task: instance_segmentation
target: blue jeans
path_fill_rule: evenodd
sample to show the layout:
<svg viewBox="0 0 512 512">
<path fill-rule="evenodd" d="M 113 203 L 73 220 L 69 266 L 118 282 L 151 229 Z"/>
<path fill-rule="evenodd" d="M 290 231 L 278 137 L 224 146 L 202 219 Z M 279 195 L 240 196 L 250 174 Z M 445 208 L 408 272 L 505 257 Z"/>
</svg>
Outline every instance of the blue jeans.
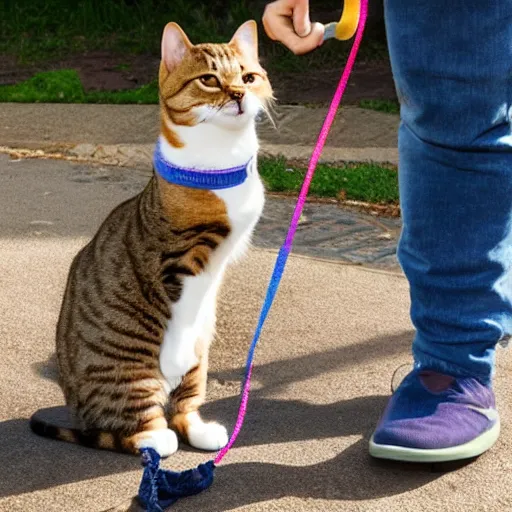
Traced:
<svg viewBox="0 0 512 512">
<path fill-rule="evenodd" d="M 416 365 L 460 376 L 475 376 L 488 385 L 493 376 L 496 343 L 512 332 L 512 0 L 385 0 L 386 24 L 392 67 L 401 107 L 401 123 L 399 131 L 399 175 L 403 228 L 398 250 L 399 261 L 409 281 L 411 298 L 411 318 L 416 329 L 413 350 Z"/>
</svg>

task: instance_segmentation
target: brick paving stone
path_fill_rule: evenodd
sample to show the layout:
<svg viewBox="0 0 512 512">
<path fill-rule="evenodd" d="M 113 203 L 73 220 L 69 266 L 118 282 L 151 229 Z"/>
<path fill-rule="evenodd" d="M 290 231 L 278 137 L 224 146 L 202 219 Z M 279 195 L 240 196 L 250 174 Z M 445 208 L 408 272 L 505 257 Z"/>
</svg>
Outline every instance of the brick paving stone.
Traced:
<svg viewBox="0 0 512 512">
<path fill-rule="evenodd" d="M 399 269 L 395 254 L 400 227 L 400 219 L 380 217 L 343 208 L 335 204 L 308 202 L 305 207 L 295 239 L 293 251 L 297 254 L 345 261 L 351 263 L 369 265 L 380 268 Z M 265 248 L 278 249 L 283 243 L 291 218 L 295 204 L 294 198 L 267 197 L 264 213 L 253 238 L 254 246 Z"/>
</svg>

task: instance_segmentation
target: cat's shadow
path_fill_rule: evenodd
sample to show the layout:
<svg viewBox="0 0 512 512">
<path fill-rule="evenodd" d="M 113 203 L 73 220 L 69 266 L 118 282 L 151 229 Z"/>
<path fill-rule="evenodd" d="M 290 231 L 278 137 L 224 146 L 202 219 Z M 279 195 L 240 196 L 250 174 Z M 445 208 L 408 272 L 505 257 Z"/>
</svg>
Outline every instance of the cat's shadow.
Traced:
<svg viewBox="0 0 512 512">
<path fill-rule="evenodd" d="M 237 442 L 237 446 L 270 445 L 281 442 L 314 439 L 320 440 L 338 436 L 363 435 L 360 439 L 329 459 L 318 463 L 308 463 L 308 451 L 312 447 L 306 447 L 294 465 L 256 462 L 230 463 L 228 458 L 217 468 L 213 488 L 202 495 L 182 501 L 173 506 L 173 510 L 207 510 L 211 512 L 221 512 L 250 504 L 288 496 L 334 500 L 354 500 L 373 499 L 402 493 L 429 483 L 439 475 L 432 472 L 432 466 L 405 466 L 382 464 L 371 460 L 367 453 L 368 436 L 387 400 L 381 396 L 370 396 L 323 406 L 291 401 L 256 398 L 251 401 L 251 408 L 258 412 L 246 425 Z M 139 458 L 103 451 L 93 450 L 65 443 L 38 438 L 30 432 L 27 420 L 10 420 L 0 424 L 2 478 L 0 478 L 0 497 L 21 494 L 66 484 L 139 469 Z M 232 416 L 238 402 L 237 397 L 209 403 L 208 409 L 215 410 L 215 416 L 220 419 Z M 120 497 L 120 502 L 127 498 Z"/>
<path fill-rule="evenodd" d="M 321 462 L 308 463 L 307 447 L 294 465 L 256 462 L 230 463 L 229 458 L 217 469 L 215 483 L 212 489 L 204 494 L 175 504 L 176 510 L 204 510 L 219 512 L 258 502 L 289 496 L 335 500 L 360 500 L 389 496 L 422 486 L 437 477 L 430 466 L 415 467 L 382 465 L 370 459 L 367 453 L 367 442 L 388 398 L 384 396 L 366 396 L 324 405 L 267 397 L 267 393 L 289 383 L 293 375 L 299 380 L 304 377 L 302 357 L 279 362 L 283 374 L 276 374 L 273 363 L 256 367 L 255 372 L 262 378 L 263 386 L 254 390 L 250 402 L 251 413 L 237 442 L 238 447 L 261 446 L 279 443 L 326 439 L 349 436 L 360 436 L 344 450 Z M 70 483 L 140 469 L 140 460 L 136 457 L 90 449 L 40 438 L 31 433 L 26 419 L 14 419 L 0 423 L 0 497 L 26 493 Z M 410 333 L 403 333 L 398 336 L 369 340 L 362 344 L 360 352 L 352 346 L 349 351 L 357 353 L 348 364 L 383 356 L 381 351 L 406 352 L 410 341 Z M 213 417 L 231 426 L 238 407 L 239 396 L 231 396 L 212 401 L 204 406 L 205 417 Z M 327 360 L 341 369 L 347 364 L 347 346 L 308 356 L 308 363 L 317 375 L 329 370 L 324 365 Z M 54 361 L 37 366 L 49 379 L 54 377 Z M 241 370 L 212 374 L 213 378 L 235 377 Z"/>
</svg>

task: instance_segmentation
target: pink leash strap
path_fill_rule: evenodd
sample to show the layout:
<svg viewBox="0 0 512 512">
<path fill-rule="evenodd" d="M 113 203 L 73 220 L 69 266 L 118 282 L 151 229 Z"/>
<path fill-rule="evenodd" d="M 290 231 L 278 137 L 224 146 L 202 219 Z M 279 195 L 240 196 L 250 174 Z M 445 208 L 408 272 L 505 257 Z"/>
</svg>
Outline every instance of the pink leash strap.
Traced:
<svg viewBox="0 0 512 512">
<path fill-rule="evenodd" d="M 274 299 L 289 255 L 312 180 L 320 157 L 353 68 L 363 35 L 367 18 L 368 0 L 361 0 L 360 18 L 354 41 L 343 73 L 332 100 L 310 160 L 305 178 L 299 194 L 288 232 L 284 243 L 278 255 L 254 336 L 249 352 L 246 365 L 246 371 L 238 415 L 234 429 L 227 445 L 219 451 L 213 463 L 218 465 L 235 442 L 242 427 L 247 409 L 255 349 L 257 344 L 265 321 Z"/>
</svg>

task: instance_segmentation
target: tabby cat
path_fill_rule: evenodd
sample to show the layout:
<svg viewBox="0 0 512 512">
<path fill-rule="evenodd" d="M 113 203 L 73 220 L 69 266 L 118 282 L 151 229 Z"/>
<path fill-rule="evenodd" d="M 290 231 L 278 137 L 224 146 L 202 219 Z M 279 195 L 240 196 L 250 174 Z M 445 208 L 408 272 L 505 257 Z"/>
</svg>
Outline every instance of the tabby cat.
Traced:
<svg viewBox="0 0 512 512">
<path fill-rule="evenodd" d="M 256 116 L 272 101 L 272 88 L 258 60 L 256 22 L 243 23 L 228 44 L 192 44 L 178 25 L 170 22 L 164 29 L 159 77 L 161 121 L 161 132 L 156 150 L 154 175 L 141 193 L 113 210 L 90 243 L 81 250 L 72 262 L 57 329 L 57 355 L 61 387 L 78 426 L 72 429 L 57 427 L 34 416 L 31 422 L 32 430 L 41 435 L 100 448 L 136 453 L 143 447 L 152 447 L 163 457 L 177 450 L 178 436 L 193 446 L 205 450 L 217 450 L 228 442 L 226 429 L 217 423 L 204 423 L 198 411 L 205 398 L 209 346 L 215 331 L 217 294 L 227 264 L 243 253 L 263 209 L 264 192 L 256 167 L 258 144 L 255 125 Z"/>
</svg>

